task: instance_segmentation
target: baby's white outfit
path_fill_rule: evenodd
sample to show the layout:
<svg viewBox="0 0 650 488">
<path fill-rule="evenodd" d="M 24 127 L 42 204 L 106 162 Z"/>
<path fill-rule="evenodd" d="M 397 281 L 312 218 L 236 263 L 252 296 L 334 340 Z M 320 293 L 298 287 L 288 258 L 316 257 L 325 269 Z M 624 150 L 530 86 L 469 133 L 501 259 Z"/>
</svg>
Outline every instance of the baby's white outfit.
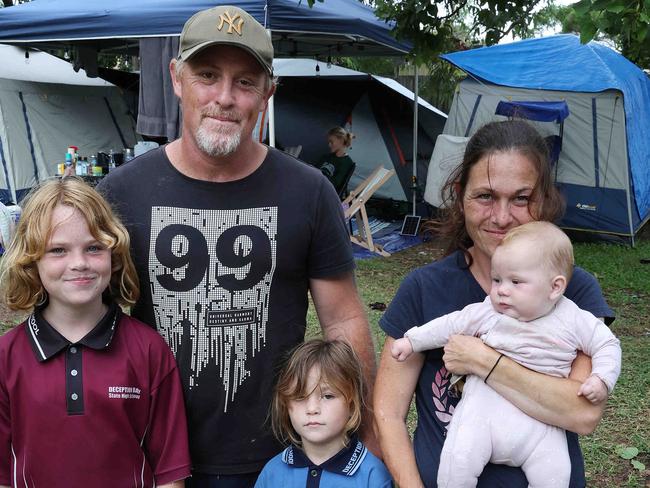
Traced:
<svg viewBox="0 0 650 488">
<path fill-rule="evenodd" d="M 527 477 L 530 487 L 568 488 L 571 468 L 564 430 L 541 422 L 524 413 L 495 391 L 480 378 L 472 375 L 468 378 L 463 390 L 463 395 L 453 414 L 441 455 L 438 476 L 438 488 L 474 487 L 487 462 L 521 467 Z M 405 332 L 415 351 L 439 348 L 445 345 L 451 335 L 457 334 L 477 336 L 486 344 L 528 368 L 548 375 L 567 377 L 578 350 L 592 357 L 592 373 L 598 376 L 611 392 L 620 373 L 621 355 L 620 343 L 603 322 L 565 297 L 561 298 L 549 314 L 529 322 L 522 322 L 495 311 L 488 296 L 483 302 L 472 304 L 459 311 L 441 317 Z"/>
</svg>

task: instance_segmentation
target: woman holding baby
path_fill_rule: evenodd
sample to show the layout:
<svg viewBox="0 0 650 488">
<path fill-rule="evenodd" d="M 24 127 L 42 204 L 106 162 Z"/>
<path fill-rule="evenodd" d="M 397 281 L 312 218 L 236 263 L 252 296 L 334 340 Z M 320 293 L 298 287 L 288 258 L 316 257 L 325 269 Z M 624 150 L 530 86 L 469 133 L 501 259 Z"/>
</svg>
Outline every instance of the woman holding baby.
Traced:
<svg viewBox="0 0 650 488">
<path fill-rule="evenodd" d="M 391 355 L 391 346 L 411 328 L 485 299 L 491 288 L 491 258 L 498 244 L 509 230 L 533 220 L 555 221 L 563 210 L 562 200 L 552 181 L 547 149 L 543 138 L 526 121 L 491 122 L 479 129 L 469 141 L 461 164 L 450 177 L 443 190 L 447 208 L 446 218 L 440 223 L 439 232 L 450 241 L 445 257 L 414 271 L 405 279 L 380 323 L 387 335 L 375 386 L 374 408 L 384 460 L 398 486 L 435 488 L 440 455 L 448 426 L 459 398 L 450 384 L 451 373 L 489 377 L 489 386 L 528 415 L 542 422 L 566 429 L 571 468 L 570 488 L 585 487 L 584 465 L 576 434 L 587 434 L 595 429 L 603 413 L 605 402 L 594 404 L 578 394 L 581 383 L 591 374 L 591 359 L 579 352 L 567 379 L 549 376 L 529 370 L 491 348 L 475 337 L 454 335 L 444 348 L 412 354 L 406 361 L 398 362 Z M 592 275 L 576 266 L 564 295 L 582 308 L 611 324 L 614 314 L 605 301 L 598 283 Z M 526 488 L 528 483 L 522 469 L 501 464 L 488 464 L 479 479 L 478 486 L 488 488 Z M 405 421 L 414 392 L 418 417 L 414 438 L 411 442 Z"/>
</svg>

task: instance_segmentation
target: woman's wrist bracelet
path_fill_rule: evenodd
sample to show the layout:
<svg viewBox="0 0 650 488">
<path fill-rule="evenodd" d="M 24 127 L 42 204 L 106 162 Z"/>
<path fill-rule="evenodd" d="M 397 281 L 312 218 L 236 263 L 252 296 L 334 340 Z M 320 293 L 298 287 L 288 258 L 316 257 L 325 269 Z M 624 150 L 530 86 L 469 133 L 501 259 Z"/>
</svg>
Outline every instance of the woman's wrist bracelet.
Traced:
<svg viewBox="0 0 650 488">
<path fill-rule="evenodd" d="M 485 382 L 486 384 L 488 379 L 495 369 L 504 355 L 502 352 L 499 357 L 496 361 L 495 363 L 484 380 L 484 384 Z"/>
</svg>

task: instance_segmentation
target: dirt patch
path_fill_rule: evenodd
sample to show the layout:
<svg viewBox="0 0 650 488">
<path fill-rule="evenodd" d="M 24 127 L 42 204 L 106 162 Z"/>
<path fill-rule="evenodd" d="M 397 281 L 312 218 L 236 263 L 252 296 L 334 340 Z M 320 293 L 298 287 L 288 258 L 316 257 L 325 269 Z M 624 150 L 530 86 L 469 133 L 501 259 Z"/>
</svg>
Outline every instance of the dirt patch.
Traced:
<svg viewBox="0 0 650 488">
<path fill-rule="evenodd" d="M 23 312 L 14 312 L 10 310 L 0 301 L 0 334 L 4 333 L 8 329 L 18 324 L 23 321 L 27 314 Z"/>
<path fill-rule="evenodd" d="M 628 290 L 622 294 L 612 297 L 608 297 L 611 306 L 616 313 L 617 318 L 613 325 L 614 332 L 619 336 L 624 335 L 635 337 L 646 337 L 650 336 L 650 323 L 648 323 L 646 304 L 650 303 L 650 294 L 645 293 L 632 290 Z"/>
</svg>

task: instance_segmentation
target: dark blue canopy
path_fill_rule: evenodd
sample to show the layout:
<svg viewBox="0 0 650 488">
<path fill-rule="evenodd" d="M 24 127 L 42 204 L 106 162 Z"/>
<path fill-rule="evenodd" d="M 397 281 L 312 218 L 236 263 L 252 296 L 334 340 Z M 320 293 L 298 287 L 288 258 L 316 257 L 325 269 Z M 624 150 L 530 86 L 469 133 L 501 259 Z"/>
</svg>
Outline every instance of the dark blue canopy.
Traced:
<svg viewBox="0 0 650 488">
<path fill-rule="evenodd" d="M 553 122 L 562 123 L 569 115 L 569 111 L 566 101 L 560 101 L 556 102 L 548 101 L 500 101 L 497 106 L 495 114 L 510 117 L 516 117 L 543 122 Z"/>
<path fill-rule="evenodd" d="M 231 0 L 224 1 L 208 0 L 34 0 L 34 1 L 0 10 L 0 43 L 67 42 L 85 40 L 101 41 L 100 45 L 115 44 L 115 40 L 179 35 L 186 20 L 198 11 L 221 4 L 231 4 L 243 8 L 272 32 L 276 55 L 298 56 L 357 55 L 394 55 L 409 52 L 411 45 L 397 42 L 391 34 L 393 25 L 377 18 L 372 9 L 355 0 L 329 0 L 317 3 L 310 9 L 306 0 Z"/>
</svg>

